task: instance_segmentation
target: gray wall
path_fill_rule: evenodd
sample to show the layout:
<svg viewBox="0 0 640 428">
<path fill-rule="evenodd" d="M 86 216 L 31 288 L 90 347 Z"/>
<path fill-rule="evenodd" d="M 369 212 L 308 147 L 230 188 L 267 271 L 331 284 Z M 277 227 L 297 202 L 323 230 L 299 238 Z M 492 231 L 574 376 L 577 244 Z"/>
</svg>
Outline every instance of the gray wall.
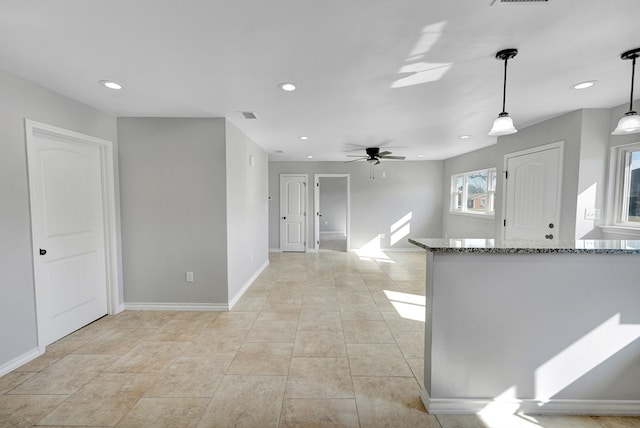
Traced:
<svg viewBox="0 0 640 428">
<path fill-rule="evenodd" d="M 609 155 L 609 139 L 610 135 L 609 124 L 609 111 L 605 109 L 589 109 L 583 110 L 582 131 L 579 165 L 578 185 L 576 199 L 576 216 L 575 239 L 602 239 L 601 229 L 597 226 L 603 224 L 606 205 L 607 166 Z M 587 209 L 591 210 L 596 209 L 600 210 L 601 218 L 597 220 L 587 220 L 584 213 Z"/>
<path fill-rule="evenodd" d="M 613 109 L 585 109 L 576 111 L 527 127 L 512 135 L 500 137 L 496 145 L 449 159 L 445 161 L 443 180 L 448 184 L 452 174 L 495 166 L 499 175 L 496 192 L 496 215 L 493 222 L 473 217 L 449 214 L 449 195 L 445 194 L 443 204 L 443 235 L 451 237 L 499 237 L 502 231 L 503 180 L 504 158 L 506 154 L 558 141 L 564 141 L 563 174 L 560 228 L 560 240 L 582 239 L 633 239 L 634 235 L 606 234 L 597 226 L 607 224 L 606 213 L 609 194 L 614 190 L 609 180 L 609 152 L 611 147 L 640 141 L 638 134 L 626 136 L 611 136 L 610 133 L 626 110 L 624 105 Z M 585 209 L 600 209 L 600 220 L 585 220 Z"/>
<path fill-rule="evenodd" d="M 225 119 L 161 118 L 118 118 L 118 136 L 120 144 L 120 169 L 123 241 L 122 246 L 124 264 L 125 303 L 224 303 L 228 302 L 227 277 L 227 240 Z M 185 271 L 194 271 L 195 283 L 185 283 Z"/>
<path fill-rule="evenodd" d="M 450 213 L 450 200 L 451 196 L 449 192 L 451 176 L 456 174 L 495 167 L 499 171 L 502 169 L 498 162 L 496 154 L 496 145 L 451 158 L 444 161 L 443 193 L 443 236 L 450 238 L 492 238 L 494 234 L 494 219 L 470 215 Z"/>
<path fill-rule="evenodd" d="M 582 133 L 582 126 L 583 110 L 578 110 L 531 126 L 520 130 L 515 134 L 499 137 L 496 149 L 496 160 L 498 164 L 498 173 L 501 178 L 504 168 L 504 155 L 558 141 L 564 141 L 562 185 L 561 190 L 561 201 L 559 227 L 559 240 L 573 240 L 575 236 L 578 179 L 579 175 L 580 145 Z M 498 178 L 496 192 L 496 207 L 498 211 L 494 223 L 494 230 L 495 236 L 500 236 L 503 226 L 501 213 L 503 200 L 503 180 Z"/>
<path fill-rule="evenodd" d="M 640 134 L 635 134 L 615 136 L 609 134 L 609 148 L 608 153 L 611 153 L 610 149 L 616 147 L 640 142 Z M 608 212 L 602 211 L 604 219 L 601 224 L 612 224 L 614 220 L 613 203 L 608 199 L 613 197 L 615 190 L 615 184 L 614 180 L 608 180 L 607 185 L 607 204 Z M 628 110 L 628 103 L 609 110 L 609 127 L 608 131 L 611 132 L 616 126 L 619 120 Z M 616 233 L 609 233 L 612 231 L 603 232 L 601 236 L 605 239 L 639 239 L 638 233 L 627 233 L 623 230 L 616 230 Z M 610 168 L 611 164 L 607 162 L 607 179 L 610 179 Z M 634 106 L 639 106 L 640 100 L 634 100 Z"/>
<path fill-rule="evenodd" d="M 561 213 L 559 228 L 561 240 L 574 240 L 576 225 L 577 195 L 578 184 L 583 117 L 583 110 L 578 110 L 531 126 L 520 130 L 515 134 L 499 137 L 496 145 L 450 159 L 445 162 L 445 181 L 449 190 L 451 174 L 496 166 L 498 176 L 495 201 L 496 213 L 493 222 L 468 216 L 448 214 L 449 195 L 445 194 L 443 235 L 451 237 L 475 237 L 492 238 L 501 236 L 503 224 L 502 214 L 504 159 L 505 155 L 538 146 L 564 140 Z"/>
<path fill-rule="evenodd" d="M 443 174 L 443 161 L 385 161 L 380 165 L 375 167 L 376 180 L 369 179 L 369 165 L 365 162 L 344 163 L 340 162 L 269 162 L 269 193 L 272 198 L 269 209 L 269 248 L 279 249 L 279 175 L 283 173 L 301 173 L 309 175 L 309 183 L 313 182 L 313 173 L 344 173 L 351 175 L 351 210 L 350 227 L 351 249 L 358 249 L 375 239 L 380 233 L 385 235 L 379 244 L 383 248 L 416 248 L 404 237 L 392 247 L 390 243 L 391 226 L 409 213 L 412 214 L 410 236 L 417 237 L 440 237 L 442 228 Z M 309 248 L 313 248 L 313 219 L 308 215 L 307 242 Z M 313 208 L 313 185 L 308 185 L 308 212 L 311 213 Z M 387 178 L 381 177 L 384 171 Z"/>
<path fill-rule="evenodd" d="M 0 211 L 0 367 L 37 348 L 34 286 L 28 184 L 24 119 L 26 118 L 112 141 L 117 156 L 116 119 L 112 116 L 5 72 L 0 71 L 0 160 L 0 199 L 2 203 Z M 114 174 L 117 180 L 117 157 Z"/>
<path fill-rule="evenodd" d="M 268 261 L 268 157 L 265 151 L 252 141 L 234 125 L 226 120 L 226 155 L 227 223 L 226 227 L 227 241 L 228 296 L 231 302 L 240 297 L 239 293 L 254 273 Z M 250 163 L 251 156 L 253 165 Z"/>
<path fill-rule="evenodd" d="M 319 203 L 322 216 L 320 224 L 320 232 L 335 232 L 346 233 L 347 203 L 347 177 L 319 177 L 320 190 Z"/>
</svg>

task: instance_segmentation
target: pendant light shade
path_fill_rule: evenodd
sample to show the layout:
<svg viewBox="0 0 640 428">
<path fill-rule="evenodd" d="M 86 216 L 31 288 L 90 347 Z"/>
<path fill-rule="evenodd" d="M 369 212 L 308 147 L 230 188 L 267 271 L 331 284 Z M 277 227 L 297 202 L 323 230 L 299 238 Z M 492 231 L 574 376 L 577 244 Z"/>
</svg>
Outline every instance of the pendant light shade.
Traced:
<svg viewBox="0 0 640 428">
<path fill-rule="evenodd" d="M 496 59 L 504 61 L 504 70 L 503 93 L 502 111 L 494 122 L 493 126 L 488 135 L 491 136 L 499 136 L 512 134 L 517 132 L 517 129 L 513 126 L 513 121 L 505 109 L 506 101 L 507 64 L 509 59 L 514 58 L 518 53 L 517 49 L 504 49 L 496 53 Z"/>
<path fill-rule="evenodd" d="M 612 135 L 623 135 L 636 133 L 640 133 L 640 116 L 633 109 L 633 95 L 635 71 L 636 58 L 640 57 L 640 47 L 626 52 L 621 55 L 621 59 L 626 60 L 632 59 L 632 72 L 631 81 L 630 102 L 629 111 L 620 119 L 616 128 L 612 133 Z"/>
</svg>

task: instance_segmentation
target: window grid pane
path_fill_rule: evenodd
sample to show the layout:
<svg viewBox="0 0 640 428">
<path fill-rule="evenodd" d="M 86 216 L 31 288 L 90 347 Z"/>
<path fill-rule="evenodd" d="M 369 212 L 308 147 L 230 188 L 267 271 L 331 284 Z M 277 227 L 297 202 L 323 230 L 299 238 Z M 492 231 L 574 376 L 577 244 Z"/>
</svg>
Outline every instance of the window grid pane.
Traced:
<svg viewBox="0 0 640 428">
<path fill-rule="evenodd" d="M 496 181 L 496 173 L 495 168 L 471 172 L 452 176 L 451 191 L 451 211 L 481 214 L 493 214 L 494 210 L 495 189 Z"/>
<path fill-rule="evenodd" d="M 630 153 L 628 169 L 629 173 L 628 180 L 628 187 L 625 191 L 626 200 L 625 202 L 628 208 L 626 213 L 627 215 L 626 221 L 640 223 L 640 151 L 634 151 Z"/>
</svg>

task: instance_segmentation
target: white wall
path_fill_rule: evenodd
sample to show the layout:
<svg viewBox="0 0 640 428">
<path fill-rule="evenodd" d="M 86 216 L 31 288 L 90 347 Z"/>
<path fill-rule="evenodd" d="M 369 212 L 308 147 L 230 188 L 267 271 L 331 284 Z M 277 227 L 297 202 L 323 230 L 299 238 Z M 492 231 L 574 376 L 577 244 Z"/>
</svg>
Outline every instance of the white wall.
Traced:
<svg viewBox="0 0 640 428">
<path fill-rule="evenodd" d="M 228 301 L 227 278 L 227 240 L 225 119 L 161 118 L 118 118 L 118 135 L 120 143 L 120 166 L 123 241 L 124 293 L 125 303 L 197 303 L 224 304 Z M 194 271 L 194 283 L 185 283 L 185 271 Z"/>
<path fill-rule="evenodd" d="M 358 249 L 377 239 L 380 234 L 386 235 L 380 241 L 380 248 L 401 248 L 414 249 L 415 247 L 407 242 L 408 235 L 391 245 L 391 226 L 411 213 L 409 237 L 440 237 L 442 229 L 443 171 L 443 161 L 384 161 L 381 165 L 375 167 L 376 180 L 369 179 L 369 164 L 365 162 L 344 163 L 340 162 L 269 162 L 269 194 L 272 198 L 269 209 L 269 248 L 279 249 L 279 175 L 285 173 L 297 173 L 308 174 L 311 184 L 314 173 L 351 174 L 351 218 L 350 226 L 351 248 Z M 308 216 L 307 238 L 308 248 L 313 248 L 313 218 Z M 313 211 L 313 186 L 309 185 L 308 190 L 309 214 Z M 387 178 L 381 177 L 384 171 Z"/>
<path fill-rule="evenodd" d="M 115 117 L 63 96 L 8 73 L 0 70 L 0 179 L 0 198 L 1 202 L 0 217 L 0 369 L 21 356 L 37 348 L 34 288 L 30 218 L 24 119 L 26 118 L 108 140 L 114 142 L 114 152 L 117 157 L 117 137 Z M 114 175 L 117 181 L 117 159 L 115 159 Z M 118 232 L 120 225 L 118 220 L 117 224 Z"/>
<path fill-rule="evenodd" d="M 346 233 L 347 201 L 347 177 L 319 177 L 320 191 L 320 195 L 319 200 L 322 217 L 320 223 L 320 232 L 335 232 Z"/>
<path fill-rule="evenodd" d="M 253 275 L 268 262 L 268 157 L 266 152 L 251 140 L 234 125 L 226 119 L 226 200 L 227 222 L 226 228 L 227 242 L 227 256 L 228 290 L 229 301 L 234 302 L 239 298 Z"/>
</svg>

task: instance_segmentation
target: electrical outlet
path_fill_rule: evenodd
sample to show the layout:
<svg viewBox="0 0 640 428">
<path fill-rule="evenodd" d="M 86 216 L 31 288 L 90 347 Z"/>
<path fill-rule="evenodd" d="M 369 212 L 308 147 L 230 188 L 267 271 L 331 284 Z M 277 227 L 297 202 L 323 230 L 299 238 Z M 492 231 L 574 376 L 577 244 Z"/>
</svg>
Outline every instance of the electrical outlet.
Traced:
<svg viewBox="0 0 640 428">
<path fill-rule="evenodd" d="M 186 272 L 185 279 L 185 281 L 190 283 L 194 282 L 194 273 L 192 272 Z"/>
</svg>

